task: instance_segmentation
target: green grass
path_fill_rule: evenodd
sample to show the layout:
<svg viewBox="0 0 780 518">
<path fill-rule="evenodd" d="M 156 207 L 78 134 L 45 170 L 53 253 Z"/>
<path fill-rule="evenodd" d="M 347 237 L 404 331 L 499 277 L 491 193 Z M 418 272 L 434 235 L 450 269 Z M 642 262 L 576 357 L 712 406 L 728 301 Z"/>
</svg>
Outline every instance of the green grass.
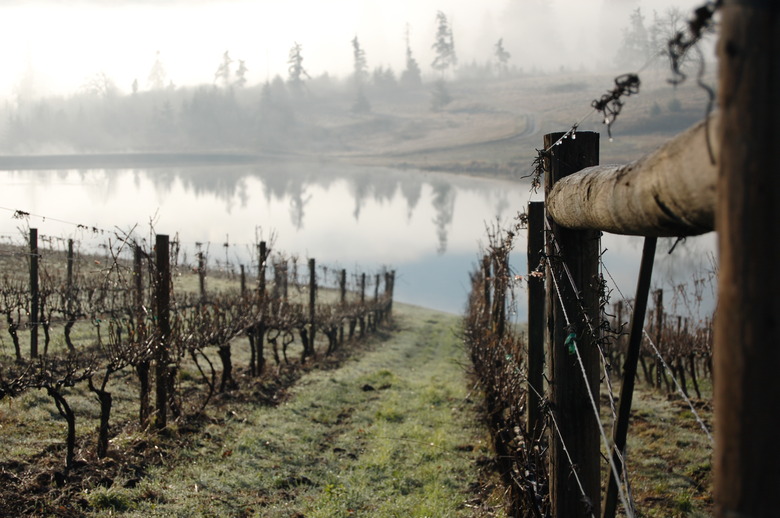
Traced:
<svg viewBox="0 0 780 518">
<path fill-rule="evenodd" d="M 155 469 L 144 483 L 132 489 L 117 489 L 108 500 L 127 504 L 113 511 L 131 516 L 301 516 L 442 517 L 475 515 L 464 503 L 470 498 L 469 484 L 477 480 L 476 456 L 489 454 L 471 402 L 467 398 L 462 362 L 463 354 L 456 333 L 459 318 L 397 304 L 398 331 L 374 343 L 374 349 L 350 360 L 338 370 L 314 370 L 299 380 L 286 404 L 276 408 L 237 405 L 230 410 L 235 415 L 223 424 L 206 426 L 204 438 L 166 465 Z"/>
<path fill-rule="evenodd" d="M 639 516 L 650 518 L 711 516 L 713 512 L 712 485 L 712 459 L 713 447 L 695 419 L 687 404 L 675 395 L 670 396 L 650 389 L 641 383 L 636 390 L 632 407 L 632 414 L 627 443 L 627 462 L 634 500 Z M 705 407 L 696 411 L 712 430 L 712 410 Z M 604 413 L 605 423 L 610 422 Z"/>
</svg>

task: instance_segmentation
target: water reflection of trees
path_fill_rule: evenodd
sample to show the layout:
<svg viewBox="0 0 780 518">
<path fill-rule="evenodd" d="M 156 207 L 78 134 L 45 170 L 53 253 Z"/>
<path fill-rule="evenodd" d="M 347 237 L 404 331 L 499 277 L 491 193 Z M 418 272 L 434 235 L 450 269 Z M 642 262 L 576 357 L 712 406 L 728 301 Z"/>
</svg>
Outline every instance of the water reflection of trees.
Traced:
<svg viewBox="0 0 780 518">
<path fill-rule="evenodd" d="M 446 252 L 448 239 L 448 229 L 452 222 L 455 203 L 455 192 L 450 183 L 440 182 L 433 183 L 433 191 L 432 204 L 436 212 L 436 215 L 433 221 L 435 225 L 438 243 L 437 249 L 437 253 L 442 254 Z"/>
<path fill-rule="evenodd" d="M 407 207 L 407 221 L 411 220 L 412 215 L 421 197 L 423 184 L 422 180 L 417 177 L 408 176 L 400 181 L 401 193 L 406 201 Z"/>
<path fill-rule="evenodd" d="M 291 222 L 296 230 L 302 230 L 306 206 L 311 202 L 312 194 L 306 194 L 306 186 L 302 184 L 297 184 L 298 189 L 290 193 L 289 210 L 290 212 Z"/>
<path fill-rule="evenodd" d="M 222 202 L 229 213 L 233 207 L 245 208 L 251 204 L 259 205 L 280 202 L 288 206 L 290 220 L 294 228 L 302 231 L 306 222 L 306 213 L 313 199 L 313 187 L 327 192 L 336 184 L 345 185 L 353 201 L 352 217 L 359 222 L 363 209 L 370 204 L 385 205 L 404 200 L 407 224 L 419 207 L 426 184 L 431 190 L 430 204 L 435 213 L 432 222 L 435 226 L 438 253 L 445 253 L 448 245 L 448 235 L 451 230 L 458 189 L 480 193 L 495 210 L 502 213 L 511 208 L 507 191 L 491 183 L 423 173 L 418 171 L 405 171 L 387 168 L 371 168 L 365 169 L 334 164 L 323 164 L 281 162 L 244 166 L 209 166 L 116 170 L 56 171 L 41 172 L 19 171 L 11 175 L 35 175 L 35 183 L 43 187 L 57 179 L 64 180 L 74 173 L 81 184 L 98 186 L 102 196 L 110 197 L 125 195 L 120 190 L 123 176 L 127 175 L 138 190 L 147 180 L 157 192 L 163 196 L 180 187 L 194 197 L 211 196 Z M 482 219 L 489 219 L 498 214 L 483 214 Z"/>
<path fill-rule="evenodd" d="M 379 169 L 373 174 L 360 174 L 349 176 L 348 181 L 355 201 L 353 215 L 356 221 L 359 221 L 361 211 L 369 197 L 374 203 L 381 204 L 392 202 L 398 190 L 399 177 L 390 170 L 384 169 Z"/>
<path fill-rule="evenodd" d="M 230 203 L 240 194 L 240 203 L 245 204 L 251 196 L 246 191 L 246 179 L 253 177 L 262 182 L 267 203 L 276 200 L 289 200 L 289 212 L 292 225 L 299 230 L 303 229 L 307 208 L 313 196 L 307 192 L 308 186 L 319 186 L 326 189 L 337 180 L 346 181 L 354 202 L 352 215 L 358 222 L 363 209 L 369 201 L 378 204 L 390 203 L 400 193 L 407 205 L 407 222 L 419 204 L 425 180 L 420 172 L 405 172 L 382 168 L 373 169 L 368 171 L 337 167 L 314 167 L 307 165 L 285 164 L 271 164 L 250 171 L 245 168 L 226 168 L 215 170 L 198 170 L 182 169 L 179 173 L 183 186 L 200 195 L 207 192 Z M 456 191 L 451 182 L 440 176 L 432 184 L 431 204 L 436 213 L 433 221 L 436 231 L 437 251 L 440 255 L 447 250 L 448 234 L 452 223 L 455 205 Z M 153 182 L 164 182 L 170 179 L 165 175 L 153 175 Z M 507 208 L 505 195 L 497 207 L 502 211 Z"/>
</svg>

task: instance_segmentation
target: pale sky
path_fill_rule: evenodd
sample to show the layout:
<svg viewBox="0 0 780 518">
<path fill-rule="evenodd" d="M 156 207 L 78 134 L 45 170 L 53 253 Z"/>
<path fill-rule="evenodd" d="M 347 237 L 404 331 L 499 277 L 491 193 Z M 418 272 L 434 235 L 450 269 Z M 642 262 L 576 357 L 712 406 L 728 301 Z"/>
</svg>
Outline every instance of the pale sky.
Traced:
<svg viewBox="0 0 780 518">
<path fill-rule="evenodd" d="M 494 42 L 501 38 L 518 66 L 557 70 L 560 66 L 587 67 L 609 64 L 628 18 L 621 14 L 619 22 L 605 23 L 604 5 L 637 4 L 636 0 L 424 0 L 70 0 L 66 1 L 40 0 L 17 1 L 5 0 L 0 7 L 3 28 L 0 32 L 0 62 L 4 68 L 0 84 L 0 98 L 16 94 L 21 86 L 36 95 L 72 93 L 101 71 L 113 80 L 121 92 L 129 92 L 135 78 L 142 90 L 147 87 L 149 73 L 158 50 L 170 80 L 177 86 L 211 83 L 223 53 L 229 50 L 231 58 L 246 60 L 249 84 L 258 84 L 279 73 L 286 78 L 287 54 L 294 41 L 303 45 L 304 65 L 312 77 L 326 72 L 339 77 L 349 73 L 351 66 L 351 39 L 357 34 L 366 53 L 369 67 L 390 66 L 398 73 L 403 69 L 405 26 L 410 25 L 412 50 L 424 73 L 430 71 L 437 10 L 442 10 L 451 21 L 460 62 L 487 61 L 492 55 Z M 653 10 L 675 4 L 687 12 L 701 1 L 642 0 L 638 3 L 649 17 Z M 542 19 L 556 19 L 555 24 L 541 23 Z"/>
</svg>

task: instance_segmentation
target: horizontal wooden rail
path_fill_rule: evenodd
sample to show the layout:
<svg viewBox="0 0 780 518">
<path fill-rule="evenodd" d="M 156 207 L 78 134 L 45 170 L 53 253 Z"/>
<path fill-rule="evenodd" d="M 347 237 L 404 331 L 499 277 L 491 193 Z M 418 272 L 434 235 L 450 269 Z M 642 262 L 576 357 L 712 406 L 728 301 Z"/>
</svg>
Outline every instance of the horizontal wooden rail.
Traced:
<svg viewBox="0 0 780 518">
<path fill-rule="evenodd" d="M 716 162 L 719 153 L 718 132 L 719 117 L 717 113 L 710 117 L 709 124 L 703 121 L 682 133 L 652 153 L 634 162 L 623 165 L 605 165 L 586 168 L 557 182 L 546 200 L 548 213 L 557 224 L 567 228 L 598 230 L 620 234 L 666 237 L 697 235 L 714 230 L 716 196 L 717 168 L 710 156 L 710 149 Z"/>
</svg>

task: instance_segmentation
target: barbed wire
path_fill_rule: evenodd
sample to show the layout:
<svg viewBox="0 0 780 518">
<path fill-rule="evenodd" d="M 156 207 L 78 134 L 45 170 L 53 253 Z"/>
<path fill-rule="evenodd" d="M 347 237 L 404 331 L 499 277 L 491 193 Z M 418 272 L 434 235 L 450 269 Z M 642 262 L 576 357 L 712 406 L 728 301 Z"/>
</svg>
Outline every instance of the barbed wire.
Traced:
<svg viewBox="0 0 780 518">
<path fill-rule="evenodd" d="M 215 244 L 210 241 L 187 241 L 179 239 L 177 234 L 171 242 L 176 245 L 176 252 L 171 253 L 177 258 L 182 254 L 185 260 L 189 251 L 193 252 L 193 257 L 197 257 L 197 253 L 202 252 L 206 260 L 206 266 L 216 266 L 219 271 L 231 272 L 235 273 L 237 265 L 243 264 L 238 252 L 243 248 L 251 266 L 257 265 L 257 258 L 253 250 L 258 246 L 259 242 L 230 242 L 228 235 L 224 241 Z M 79 230 L 89 232 L 96 236 L 114 236 L 120 244 L 118 245 L 121 250 L 128 249 L 123 243 L 131 243 L 135 244 L 148 243 L 148 239 L 136 232 L 137 224 L 127 231 L 120 230 L 117 226 L 114 230 L 93 226 L 89 226 L 64 219 L 0 206 L 0 210 L 11 212 L 13 219 L 29 220 L 29 218 L 39 218 L 43 222 L 50 221 L 71 226 Z M 20 247 L 20 250 L 10 251 L 6 250 L 0 251 L 0 256 L 13 257 L 28 257 L 33 254 L 23 249 L 28 245 L 24 235 L 18 236 L 24 243 L 13 243 L 14 236 L 3 234 L 0 238 L 7 241 L 7 245 Z M 39 240 L 48 243 L 58 242 L 62 244 L 73 238 L 68 238 L 46 234 L 39 234 Z M 209 252 L 213 243 L 226 250 L 225 261 Z M 112 249 L 104 243 L 95 244 L 95 250 L 103 249 L 108 254 Z M 319 265 L 322 275 L 327 278 L 328 266 Z M 365 286 L 374 286 L 375 282 L 373 277 L 369 276 Z M 296 275 L 294 283 L 296 286 L 302 282 Z M 271 241 L 275 241 L 275 234 L 272 230 L 270 237 Z M 178 262 L 171 267 L 191 266 L 187 264 L 179 265 Z M 387 266 L 379 268 L 379 272 L 387 271 Z M 233 262 L 229 257 L 232 249 Z M 297 253 L 290 257 L 298 258 Z M 77 239 L 73 243 L 81 243 Z M 335 271 L 335 267 L 331 267 L 331 271 Z"/>
</svg>

